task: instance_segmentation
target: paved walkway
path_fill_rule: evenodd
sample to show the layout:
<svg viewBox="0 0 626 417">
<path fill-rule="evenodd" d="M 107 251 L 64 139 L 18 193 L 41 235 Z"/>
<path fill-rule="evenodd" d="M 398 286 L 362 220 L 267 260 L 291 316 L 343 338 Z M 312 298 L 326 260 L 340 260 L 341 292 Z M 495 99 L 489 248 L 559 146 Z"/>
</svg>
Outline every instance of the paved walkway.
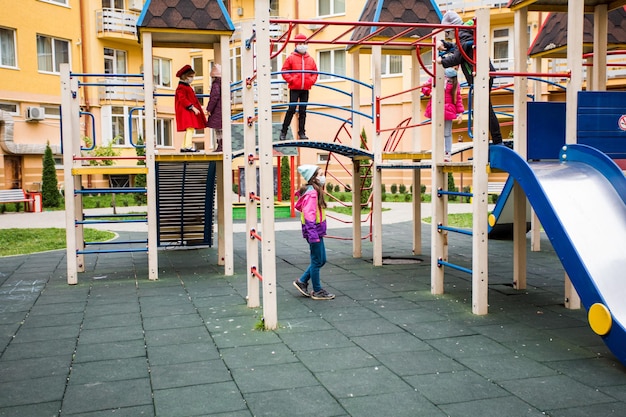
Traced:
<svg viewBox="0 0 626 417">
<path fill-rule="evenodd" d="M 518 292 L 511 287 L 512 257 L 510 241 L 490 241 L 490 315 L 471 315 L 471 278 L 462 272 L 446 270 L 445 295 L 430 295 L 430 227 L 423 228 L 424 254 L 410 255 L 411 223 L 400 221 L 384 224 L 384 254 L 390 264 L 373 268 L 370 242 L 364 242 L 364 258 L 354 259 L 347 241 L 327 239 L 328 263 L 323 269 L 323 283 L 338 297 L 331 301 L 315 301 L 299 296 L 292 283 L 308 265 L 308 251 L 299 231 L 282 225 L 297 223 L 294 219 L 277 222 L 276 249 L 279 330 L 266 332 L 254 330 L 263 310 L 246 308 L 246 234 L 235 233 L 235 276 L 225 278 L 216 263 L 216 249 L 162 250 L 159 256 L 159 281 L 147 281 L 147 255 L 140 253 L 87 256 L 87 271 L 79 276 L 79 285 L 69 286 L 65 283 L 65 251 L 0 258 L 0 416 L 234 416 L 379 416 L 508 416 L 626 416 L 626 368 L 617 361 L 587 325 L 585 311 L 570 311 L 563 308 L 563 271 L 546 238 L 542 243 L 542 251 L 529 253 L 528 288 Z M 450 261 L 470 267 L 472 244 L 466 235 L 449 235 Z M 145 236 L 140 231 L 118 231 L 120 240 Z M 349 235 L 349 229 L 335 229 L 332 234 Z M 402 221 L 400 207 L 394 217 Z"/>
</svg>

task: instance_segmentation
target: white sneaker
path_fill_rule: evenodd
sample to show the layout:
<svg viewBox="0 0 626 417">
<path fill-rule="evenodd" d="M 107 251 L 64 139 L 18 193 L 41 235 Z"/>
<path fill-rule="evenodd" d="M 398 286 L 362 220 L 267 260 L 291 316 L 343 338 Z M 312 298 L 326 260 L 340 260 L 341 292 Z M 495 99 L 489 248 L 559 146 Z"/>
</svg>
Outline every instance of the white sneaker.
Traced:
<svg viewBox="0 0 626 417">
<path fill-rule="evenodd" d="M 451 162 L 451 154 L 449 152 L 445 152 L 444 155 L 444 159 L 443 157 L 444 162 Z"/>
</svg>

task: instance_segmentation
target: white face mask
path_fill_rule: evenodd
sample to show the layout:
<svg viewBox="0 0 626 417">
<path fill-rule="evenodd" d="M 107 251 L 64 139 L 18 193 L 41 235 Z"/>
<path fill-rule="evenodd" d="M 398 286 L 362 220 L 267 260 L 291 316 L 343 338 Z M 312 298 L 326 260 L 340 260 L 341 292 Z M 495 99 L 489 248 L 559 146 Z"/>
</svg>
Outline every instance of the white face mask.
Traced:
<svg viewBox="0 0 626 417">
<path fill-rule="evenodd" d="M 295 49 L 296 49 L 297 52 L 301 54 L 305 54 L 307 52 L 308 48 L 308 46 L 306 45 L 297 45 Z"/>
<path fill-rule="evenodd" d="M 321 185 L 324 186 L 326 182 L 326 179 L 324 175 L 319 175 L 321 176 L 317 176 L 317 178 Z"/>
<path fill-rule="evenodd" d="M 186 80 L 187 83 L 190 84 L 194 81 L 194 77 L 192 75 L 190 78 L 189 76 Z"/>
</svg>

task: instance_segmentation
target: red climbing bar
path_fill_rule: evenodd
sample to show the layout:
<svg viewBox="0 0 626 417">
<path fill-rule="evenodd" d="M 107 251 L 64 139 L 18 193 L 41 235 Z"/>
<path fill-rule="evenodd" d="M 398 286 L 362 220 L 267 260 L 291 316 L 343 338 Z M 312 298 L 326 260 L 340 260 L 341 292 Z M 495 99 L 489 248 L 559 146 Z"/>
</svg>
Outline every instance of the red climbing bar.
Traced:
<svg viewBox="0 0 626 417">
<path fill-rule="evenodd" d="M 261 281 L 263 280 L 262 276 L 259 273 L 256 267 L 254 266 L 253 265 L 250 269 L 251 274 L 257 278 Z"/>
</svg>

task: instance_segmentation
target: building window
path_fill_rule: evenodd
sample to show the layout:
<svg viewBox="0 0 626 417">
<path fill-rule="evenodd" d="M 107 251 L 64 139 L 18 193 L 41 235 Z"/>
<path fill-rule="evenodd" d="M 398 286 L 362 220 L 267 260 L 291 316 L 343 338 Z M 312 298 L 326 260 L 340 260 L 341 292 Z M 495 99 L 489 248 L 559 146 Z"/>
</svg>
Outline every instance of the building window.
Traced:
<svg viewBox="0 0 626 417">
<path fill-rule="evenodd" d="M 153 58 L 153 81 L 156 86 L 163 87 L 171 87 L 171 60 L 162 58 Z"/>
<path fill-rule="evenodd" d="M 124 0 L 102 0 L 102 8 L 105 9 L 111 9 L 124 10 Z"/>
<path fill-rule="evenodd" d="M 61 64 L 70 62 L 69 51 L 69 42 L 65 40 L 53 38 L 48 36 L 38 35 L 37 40 L 38 70 L 43 72 L 56 73 L 60 73 L 60 66 Z"/>
<path fill-rule="evenodd" d="M 68 0 L 42 0 L 45 2 L 58 4 L 66 6 L 68 6 Z"/>
<path fill-rule="evenodd" d="M 101 145 L 106 146 L 112 142 L 113 146 L 126 147 L 131 146 L 131 133 L 132 135 L 132 143 L 137 144 L 137 140 L 139 136 L 144 137 L 143 130 L 143 120 L 137 112 L 132 112 L 132 133 L 129 129 L 130 107 L 126 106 L 107 106 L 102 106 L 102 123 L 103 129 L 102 138 L 102 142 L 98 141 L 97 145 Z"/>
<path fill-rule="evenodd" d="M 0 102 L 0 110 L 4 111 L 10 114 L 15 116 L 19 115 L 18 111 L 19 107 L 18 104 L 14 103 L 6 102 Z"/>
<path fill-rule="evenodd" d="M 317 156 L 317 164 L 324 164 L 328 162 L 329 160 L 329 154 L 327 153 L 318 153 Z"/>
<path fill-rule="evenodd" d="M 346 72 L 346 54 L 345 50 L 328 50 L 319 52 L 319 71 L 326 74 L 320 74 L 320 80 L 327 80 L 335 78 L 331 74 L 345 76 Z"/>
<path fill-rule="evenodd" d="M 318 0 L 318 16 L 327 16 L 332 15 L 345 14 L 345 0 Z"/>
<path fill-rule="evenodd" d="M 231 79 L 235 82 L 241 80 L 242 67 L 241 58 L 241 46 L 237 46 L 230 49 L 230 53 L 231 75 Z"/>
<path fill-rule="evenodd" d="M 279 1 L 277 0 L 270 0 L 270 15 L 271 17 L 275 17 L 279 16 Z"/>
<path fill-rule="evenodd" d="M 172 147 L 172 119 L 167 119 L 157 118 L 155 122 L 156 124 L 155 128 L 156 140 L 156 146 L 161 147 Z"/>
<path fill-rule="evenodd" d="M 47 119 L 48 118 L 60 119 L 61 115 L 61 111 L 60 106 L 41 106 L 45 108 L 44 112 Z"/>
<path fill-rule="evenodd" d="M 509 40 L 509 28 L 503 28 L 501 29 L 494 29 L 492 41 L 493 49 L 493 63 L 496 70 L 508 70 L 510 67 L 510 58 L 512 54 L 510 50 L 511 44 Z"/>
<path fill-rule="evenodd" d="M 382 55 L 381 68 L 381 75 L 385 76 L 386 75 L 402 75 L 402 56 L 396 55 Z"/>
<path fill-rule="evenodd" d="M 16 51 L 15 30 L 11 29 L 4 28 L 0 28 L 0 66 L 5 67 L 17 67 L 16 56 Z"/>
<path fill-rule="evenodd" d="M 127 74 L 127 64 L 126 51 L 121 50 L 117 50 L 109 48 L 104 48 L 104 72 L 107 74 Z"/>
<path fill-rule="evenodd" d="M 202 56 L 198 56 L 196 57 L 192 57 L 192 61 L 191 65 L 195 72 L 195 77 L 202 78 L 203 76 L 203 60 Z"/>
</svg>

